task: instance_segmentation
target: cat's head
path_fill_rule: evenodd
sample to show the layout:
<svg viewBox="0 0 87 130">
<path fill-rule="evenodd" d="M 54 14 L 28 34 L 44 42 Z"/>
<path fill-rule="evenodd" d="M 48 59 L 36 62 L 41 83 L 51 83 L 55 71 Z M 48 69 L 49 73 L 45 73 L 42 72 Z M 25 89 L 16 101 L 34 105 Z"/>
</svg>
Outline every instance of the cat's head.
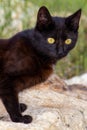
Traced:
<svg viewBox="0 0 87 130">
<path fill-rule="evenodd" d="M 73 49 L 76 44 L 76 43 L 78 36 L 78 32 L 79 24 L 81 13 L 81 9 L 78 10 L 78 11 L 71 15 L 67 17 L 52 17 L 49 12 L 47 8 L 44 6 L 39 9 L 37 17 L 37 21 L 35 29 L 39 31 L 41 34 L 43 38 L 46 42 L 41 43 L 42 45 L 43 50 L 45 45 L 45 51 L 46 53 L 46 45 L 49 49 L 47 49 L 48 53 L 47 51 L 47 53 L 51 56 L 55 57 L 57 60 L 63 58 L 61 57 L 65 57 L 68 54 L 71 49 Z"/>
</svg>

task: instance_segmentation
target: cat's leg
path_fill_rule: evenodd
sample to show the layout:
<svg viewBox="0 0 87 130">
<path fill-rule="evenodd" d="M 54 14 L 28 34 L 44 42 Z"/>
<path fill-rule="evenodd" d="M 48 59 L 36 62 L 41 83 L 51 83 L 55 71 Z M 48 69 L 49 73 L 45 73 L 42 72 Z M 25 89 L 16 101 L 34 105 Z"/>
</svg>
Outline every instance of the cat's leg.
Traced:
<svg viewBox="0 0 87 130">
<path fill-rule="evenodd" d="M 32 121 L 32 117 L 28 115 L 26 115 L 22 116 L 20 109 L 20 106 L 18 100 L 18 96 L 14 90 L 14 88 L 12 84 L 12 81 L 8 80 L 8 78 L 3 78 L 5 79 L 0 79 L 0 96 L 2 100 L 3 104 L 4 104 L 6 109 L 9 114 L 12 121 L 17 122 L 30 123 Z"/>
<path fill-rule="evenodd" d="M 20 105 L 20 111 L 23 112 L 27 109 L 27 105 L 23 103 L 18 104 Z"/>
<path fill-rule="evenodd" d="M 1 96 L 4 106 L 5 104 L 6 109 L 10 116 L 11 120 L 15 122 L 19 122 L 30 123 L 32 121 L 32 117 L 27 115 L 23 116 L 22 117 L 21 113 L 18 101 L 17 96 L 12 92 L 10 93 L 8 93 L 10 94 L 2 97 Z"/>
</svg>

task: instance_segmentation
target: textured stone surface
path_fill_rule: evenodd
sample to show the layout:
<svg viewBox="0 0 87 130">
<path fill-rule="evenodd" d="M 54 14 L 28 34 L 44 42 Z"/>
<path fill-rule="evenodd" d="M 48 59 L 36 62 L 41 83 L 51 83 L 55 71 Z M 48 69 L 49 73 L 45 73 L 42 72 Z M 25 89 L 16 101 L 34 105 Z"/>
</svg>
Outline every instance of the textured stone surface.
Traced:
<svg viewBox="0 0 87 130">
<path fill-rule="evenodd" d="M 41 84 L 31 88 L 31 89 L 26 90 L 19 94 L 20 103 L 21 102 L 26 103 L 28 106 L 27 110 L 22 114 L 30 114 L 33 118 L 33 119 L 32 123 L 28 124 L 16 123 L 11 122 L 8 115 L 3 106 L 1 102 L 0 103 L 0 130 L 87 130 L 87 99 L 86 97 L 87 93 L 86 86 L 78 85 L 77 86 L 75 85 L 69 86 L 63 81 L 58 77 L 55 75 L 53 75 L 48 81 L 43 84 Z"/>
</svg>

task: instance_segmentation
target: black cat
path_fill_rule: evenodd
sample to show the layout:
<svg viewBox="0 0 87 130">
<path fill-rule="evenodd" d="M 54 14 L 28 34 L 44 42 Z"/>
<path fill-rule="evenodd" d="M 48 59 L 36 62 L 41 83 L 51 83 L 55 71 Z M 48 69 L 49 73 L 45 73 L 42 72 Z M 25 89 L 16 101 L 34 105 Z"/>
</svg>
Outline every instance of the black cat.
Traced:
<svg viewBox="0 0 87 130">
<path fill-rule="evenodd" d="M 81 9 L 72 15 L 68 17 L 60 18 L 62 17 L 52 17 L 49 12 L 47 8 L 43 6 L 43 7 L 40 8 L 38 12 L 36 25 L 34 29 L 30 30 L 26 30 L 18 33 L 14 36 L 8 39 L 0 39 L 0 96 L 4 105 L 5 105 L 6 109 L 9 114 L 12 121 L 17 122 L 29 123 L 32 121 L 32 117 L 27 115 L 23 116 L 22 115 L 21 113 L 26 109 L 26 105 L 24 104 L 19 104 L 18 99 L 18 92 L 22 90 L 44 81 L 52 74 L 53 70 L 53 64 L 56 64 L 57 61 L 68 54 L 71 49 L 73 49 L 76 43 L 78 35 L 79 22 L 81 14 Z"/>
</svg>

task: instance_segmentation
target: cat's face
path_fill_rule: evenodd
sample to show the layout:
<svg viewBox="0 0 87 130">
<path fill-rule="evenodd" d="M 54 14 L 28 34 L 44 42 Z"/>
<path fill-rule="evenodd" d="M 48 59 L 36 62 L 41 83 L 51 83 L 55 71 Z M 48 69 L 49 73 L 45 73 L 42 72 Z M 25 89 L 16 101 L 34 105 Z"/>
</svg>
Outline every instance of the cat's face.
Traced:
<svg viewBox="0 0 87 130">
<path fill-rule="evenodd" d="M 49 12 L 47 8 L 45 7 L 41 7 L 38 12 L 37 18 L 36 29 L 37 30 L 40 32 L 43 38 L 44 40 L 45 38 L 46 44 L 44 41 L 42 46 L 44 50 L 44 45 L 45 47 L 45 51 L 46 53 L 46 45 L 49 49 L 47 49 L 48 53 L 47 51 L 47 53 L 51 56 L 55 57 L 57 60 L 63 58 L 61 57 L 65 57 L 72 48 L 73 50 L 73 48 L 76 44 L 77 39 L 78 35 L 79 22 L 81 14 L 81 10 L 79 10 L 75 13 L 68 17 L 63 18 L 61 17 L 52 17 Z"/>
</svg>

